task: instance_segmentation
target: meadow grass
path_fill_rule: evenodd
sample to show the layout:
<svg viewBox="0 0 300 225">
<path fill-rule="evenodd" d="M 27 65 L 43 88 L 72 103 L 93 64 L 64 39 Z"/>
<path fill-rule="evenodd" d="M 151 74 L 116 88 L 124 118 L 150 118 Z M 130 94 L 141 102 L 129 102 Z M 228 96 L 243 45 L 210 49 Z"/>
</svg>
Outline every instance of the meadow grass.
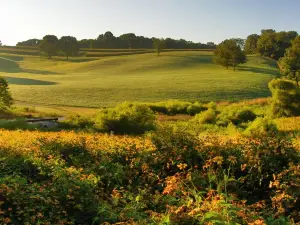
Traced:
<svg viewBox="0 0 300 225">
<path fill-rule="evenodd" d="M 145 102 L 155 102 L 173 99 L 188 101 L 236 101 L 270 96 L 267 84 L 270 80 L 279 75 L 276 63 L 271 60 L 257 56 L 249 56 L 246 64 L 239 66 L 236 72 L 225 69 L 212 63 L 212 51 L 172 51 L 163 53 L 158 57 L 153 53 L 122 56 L 96 57 L 80 57 L 72 58 L 68 61 L 59 57 L 51 59 L 35 56 L 0 53 L 0 76 L 7 78 L 14 98 L 17 104 L 54 107 L 68 106 L 73 107 L 108 107 L 124 101 Z"/>
</svg>

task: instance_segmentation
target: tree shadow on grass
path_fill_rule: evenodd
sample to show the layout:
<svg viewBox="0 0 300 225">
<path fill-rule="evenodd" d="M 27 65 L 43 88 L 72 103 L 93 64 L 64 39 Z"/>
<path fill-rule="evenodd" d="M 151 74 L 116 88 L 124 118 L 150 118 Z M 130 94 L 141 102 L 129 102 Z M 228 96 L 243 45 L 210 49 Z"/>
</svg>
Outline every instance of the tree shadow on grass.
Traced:
<svg viewBox="0 0 300 225">
<path fill-rule="evenodd" d="M 42 70 L 26 69 L 21 68 L 18 63 L 10 59 L 5 58 L 1 57 L 0 58 L 0 72 L 11 73 L 25 73 L 36 74 L 49 75 L 53 75 L 62 74 L 55 72 Z"/>
<path fill-rule="evenodd" d="M 99 58 L 69 58 L 68 60 L 65 58 L 52 58 L 51 60 L 53 61 L 66 62 L 79 63 L 84 62 L 88 62 L 92 61 L 99 60 Z"/>
<path fill-rule="evenodd" d="M 240 66 L 236 69 L 239 71 L 243 71 L 257 73 L 272 75 L 276 76 L 280 76 L 280 72 L 278 70 L 265 68 L 260 68 L 245 66 Z"/>
<path fill-rule="evenodd" d="M 7 81 L 9 84 L 22 85 L 55 85 L 59 83 L 54 82 L 38 80 L 25 78 L 9 77 L 4 77 Z"/>
</svg>

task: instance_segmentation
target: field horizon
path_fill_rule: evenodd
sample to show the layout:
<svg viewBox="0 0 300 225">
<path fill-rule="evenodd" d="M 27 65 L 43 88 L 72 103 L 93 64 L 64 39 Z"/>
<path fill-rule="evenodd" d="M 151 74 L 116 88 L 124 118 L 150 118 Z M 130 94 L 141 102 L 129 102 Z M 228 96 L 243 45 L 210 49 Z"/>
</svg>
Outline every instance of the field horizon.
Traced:
<svg viewBox="0 0 300 225">
<path fill-rule="evenodd" d="M 140 54 L 137 50 L 137 54 L 96 57 L 75 57 L 67 60 L 61 57 L 50 59 L 38 56 L 16 54 L 0 53 L 0 75 L 6 78 L 9 83 L 15 102 L 20 105 L 37 106 L 81 107 L 86 108 L 110 107 L 124 101 L 143 102 L 156 102 L 172 99 L 176 100 L 205 102 L 214 101 L 237 101 L 258 98 L 269 97 L 270 93 L 267 86 L 268 82 L 280 74 L 275 61 L 264 57 L 252 55 L 248 57 L 248 63 L 239 66 L 235 72 L 231 69 L 225 69 L 213 63 L 213 51 L 206 51 L 164 51 L 159 57 L 152 53 L 146 53 Z M 111 51 L 117 55 L 118 52 Z"/>
</svg>

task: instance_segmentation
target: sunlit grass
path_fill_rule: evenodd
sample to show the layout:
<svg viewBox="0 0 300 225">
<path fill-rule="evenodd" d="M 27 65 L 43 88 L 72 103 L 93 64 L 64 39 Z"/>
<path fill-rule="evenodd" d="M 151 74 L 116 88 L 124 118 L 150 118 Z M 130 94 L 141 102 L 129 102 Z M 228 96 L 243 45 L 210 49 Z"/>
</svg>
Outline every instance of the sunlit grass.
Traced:
<svg viewBox="0 0 300 225">
<path fill-rule="evenodd" d="M 91 107 L 113 106 L 117 103 L 125 101 L 146 102 L 154 102 L 175 99 L 189 101 L 233 101 L 263 97 L 267 97 L 270 95 L 267 84 L 270 80 L 278 75 L 278 70 L 273 61 L 254 56 L 249 57 L 248 63 L 239 67 L 238 71 L 227 70 L 212 63 L 212 51 L 177 51 L 175 52 L 165 52 L 159 57 L 152 53 L 126 56 L 114 56 L 98 58 L 83 57 L 71 58 L 68 62 L 63 58 L 55 58 L 50 60 L 37 56 L 26 56 L 0 53 L 0 63 L 7 65 L 0 68 L 0 76 L 5 76 L 9 80 L 12 93 L 17 103 L 33 105 L 56 106 Z"/>
</svg>

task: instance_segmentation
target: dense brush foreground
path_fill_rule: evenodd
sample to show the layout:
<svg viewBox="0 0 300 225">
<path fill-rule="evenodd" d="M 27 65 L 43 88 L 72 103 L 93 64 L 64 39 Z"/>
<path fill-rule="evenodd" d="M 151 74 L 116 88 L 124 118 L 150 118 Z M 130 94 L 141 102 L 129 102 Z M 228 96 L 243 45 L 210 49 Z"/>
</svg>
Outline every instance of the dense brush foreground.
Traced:
<svg viewBox="0 0 300 225">
<path fill-rule="evenodd" d="M 198 136 L 181 129 L 168 126 L 159 126 L 156 131 L 142 137 L 121 136 L 67 132 L 13 131 L 0 130 L 0 214 L 0 224 L 291 224 L 300 222 L 299 206 L 300 186 L 299 148 L 287 136 L 270 133 L 261 138 L 247 137 L 239 135 L 232 137 L 218 135 Z"/>
</svg>

